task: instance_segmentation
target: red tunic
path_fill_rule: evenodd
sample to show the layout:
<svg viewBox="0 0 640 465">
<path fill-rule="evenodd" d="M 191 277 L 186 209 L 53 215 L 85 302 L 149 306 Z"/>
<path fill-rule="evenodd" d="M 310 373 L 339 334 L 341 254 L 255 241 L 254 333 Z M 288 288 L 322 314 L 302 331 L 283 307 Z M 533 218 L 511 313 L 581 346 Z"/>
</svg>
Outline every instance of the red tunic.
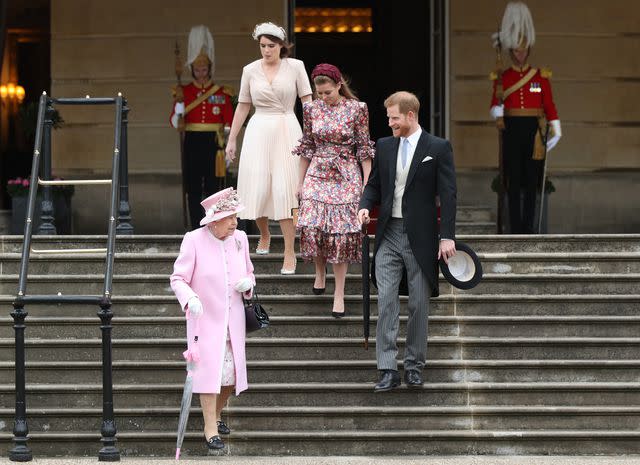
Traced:
<svg viewBox="0 0 640 465">
<path fill-rule="evenodd" d="M 233 108 L 230 95 L 227 88 L 221 86 L 218 90 L 185 115 L 186 130 L 205 131 L 216 131 L 219 124 L 221 123 L 226 126 L 230 126 L 233 119 Z M 202 94 L 208 92 L 214 84 L 212 81 L 208 81 L 203 87 L 193 82 L 183 86 L 184 103 L 185 108 Z M 170 122 L 173 117 L 175 112 L 175 107 L 170 116 Z M 205 125 L 217 125 L 209 127 Z"/>
<path fill-rule="evenodd" d="M 532 78 L 525 84 L 506 98 L 503 103 L 505 110 L 512 109 L 543 109 L 546 119 L 549 121 L 558 119 L 557 111 L 553 99 L 550 81 L 545 75 L 549 75 L 548 71 L 542 72 L 539 68 Z M 502 83 L 503 89 L 507 89 L 519 81 L 530 71 L 531 67 L 528 65 L 521 70 L 513 66 L 509 68 L 502 73 Z M 491 106 L 499 105 L 496 95 L 496 86 L 497 80 L 494 79 Z"/>
</svg>

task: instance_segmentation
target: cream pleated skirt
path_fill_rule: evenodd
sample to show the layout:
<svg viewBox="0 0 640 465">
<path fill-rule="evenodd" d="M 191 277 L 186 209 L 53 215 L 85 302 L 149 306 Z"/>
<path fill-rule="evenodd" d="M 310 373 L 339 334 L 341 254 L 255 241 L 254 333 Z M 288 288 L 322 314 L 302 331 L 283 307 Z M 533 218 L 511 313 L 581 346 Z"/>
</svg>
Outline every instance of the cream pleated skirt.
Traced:
<svg viewBox="0 0 640 465">
<path fill-rule="evenodd" d="M 299 175 L 299 159 L 291 153 L 303 135 L 294 113 L 266 111 L 258 109 L 251 118 L 246 129 L 239 161 L 238 184 L 238 193 L 245 208 L 238 216 L 243 219 L 253 219 L 264 217 L 274 220 L 292 218 L 291 209 L 298 206 L 295 192 Z"/>
</svg>

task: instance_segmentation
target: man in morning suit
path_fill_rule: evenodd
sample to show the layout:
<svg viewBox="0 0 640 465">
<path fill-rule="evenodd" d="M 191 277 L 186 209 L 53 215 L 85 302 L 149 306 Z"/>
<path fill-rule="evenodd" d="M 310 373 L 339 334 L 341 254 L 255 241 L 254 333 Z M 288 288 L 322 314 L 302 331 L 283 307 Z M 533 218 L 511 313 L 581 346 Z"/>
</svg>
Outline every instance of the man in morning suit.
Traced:
<svg viewBox="0 0 640 465">
<path fill-rule="evenodd" d="M 399 286 L 405 269 L 409 294 L 407 336 L 404 357 L 404 379 L 408 387 L 419 387 L 423 384 L 422 373 L 426 357 L 428 308 L 429 298 L 438 296 L 438 261 L 442 256 L 446 263 L 455 253 L 456 182 L 451 145 L 448 141 L 431 135 L 422 129 L 418 121 L 419 102 L 416 96 L 408 92 L 396 92 L 386 99 L 384 103 L 393 137 L 386 137 L 378 140 L 371 174 L 360 201 L 358 216 L 361 223 L 369 223 L 369 213 L 375 206 L 379 206 L 372 272 L 377 279 L 378 297 L 378 321 L 376 335 L 376 358 L 380 376 L 374 390 L 380 392 L 392 390 L 402 384 L 397 368 L 397 339 L 400 313 Z M 441 217 L 438 229 L 436 197 L 440 199 Z"/>
</svg>

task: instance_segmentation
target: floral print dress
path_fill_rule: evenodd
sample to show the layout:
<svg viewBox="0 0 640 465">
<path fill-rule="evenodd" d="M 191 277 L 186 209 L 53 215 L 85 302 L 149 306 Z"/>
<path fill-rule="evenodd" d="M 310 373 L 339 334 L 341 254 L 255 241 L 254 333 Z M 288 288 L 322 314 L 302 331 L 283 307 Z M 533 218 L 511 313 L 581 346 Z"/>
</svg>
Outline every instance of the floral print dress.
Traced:
<svg viewBox="0 0 640 465">
<path fill-rule="evenodd" d="M 362 232 L 357 217 L 358 207 L 363 185 L 360 163 L 368 158 L 373 158 L 375 153 L 368 129 L 369 118 L 366 104 L 353 99 L 343 98 L 334 105 L 326 104 L 321 98 L 303 105 L 303 137 L 293 153 L 311 160 L 304 179 L 299 206 L 297 227 L 301 240 L 301 254 L 304 260 L 312 260 L 317 256 L 322 256 L 330 263 L 356 263 L 361 261 Z"/>
</svg>

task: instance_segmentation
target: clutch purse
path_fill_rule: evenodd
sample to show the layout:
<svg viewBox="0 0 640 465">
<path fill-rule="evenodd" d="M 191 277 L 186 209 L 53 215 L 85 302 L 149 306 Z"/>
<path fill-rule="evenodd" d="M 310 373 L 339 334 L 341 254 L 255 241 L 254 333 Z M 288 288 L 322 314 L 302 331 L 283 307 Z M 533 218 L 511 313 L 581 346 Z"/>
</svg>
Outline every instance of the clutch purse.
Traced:
<svg viewBox="0 0 640 465">
<path fill-rule="evenodd" d="M 259 301 L 258 296 L 254 289 L 253 297 L 249 300 L 243 298 L 246 324 L 246 333 L 269 327 L 269 316 Z"/>
</svg>

